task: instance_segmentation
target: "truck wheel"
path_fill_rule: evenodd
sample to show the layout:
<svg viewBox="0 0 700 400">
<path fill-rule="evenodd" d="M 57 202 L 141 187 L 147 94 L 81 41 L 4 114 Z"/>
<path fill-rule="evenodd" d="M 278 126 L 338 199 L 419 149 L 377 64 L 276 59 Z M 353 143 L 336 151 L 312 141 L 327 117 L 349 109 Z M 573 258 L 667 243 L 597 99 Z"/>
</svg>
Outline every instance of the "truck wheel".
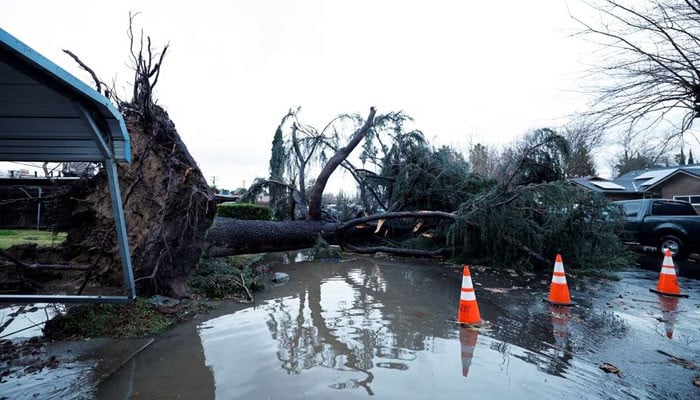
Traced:
<svg viewBox="0 0 700 400">
<path fill-rule="evenodd" d="M 683 248 L 683 242 L 677 237 L 672 235 L 668 235 L 661 238 L 659 244 L 660 242 L 659 248 L 662 254 L 665 254 L 665 251 L 668 250 L 670 251 L 672 256 L 676 257 L 682 254 Z"/>
</svg>

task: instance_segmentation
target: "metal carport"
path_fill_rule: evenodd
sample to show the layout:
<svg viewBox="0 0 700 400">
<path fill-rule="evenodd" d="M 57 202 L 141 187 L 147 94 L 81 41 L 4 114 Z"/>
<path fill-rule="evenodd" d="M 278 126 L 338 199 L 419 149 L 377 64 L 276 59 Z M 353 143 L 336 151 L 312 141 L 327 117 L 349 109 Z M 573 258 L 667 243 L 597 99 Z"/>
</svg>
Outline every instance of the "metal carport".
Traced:
<svg viewBox="0 0 700 400">
<path fill-rule="evenodd" d="M 123 118 L 119 112 L 107 98 L 0 28 L 0 161 L 51 162 L 75 162 L 79 161 L 100 162 L 104 165 L 108 180 L 125 284 L 126 296 L 29 295 L 0 295 L 0 301 L 20 303 L 25 302 L 126 302 L 135 299 L 135 288 L 116 166 L 116 162 L 130 162 L 130 149 L 129 138 Z"/>
</svg>

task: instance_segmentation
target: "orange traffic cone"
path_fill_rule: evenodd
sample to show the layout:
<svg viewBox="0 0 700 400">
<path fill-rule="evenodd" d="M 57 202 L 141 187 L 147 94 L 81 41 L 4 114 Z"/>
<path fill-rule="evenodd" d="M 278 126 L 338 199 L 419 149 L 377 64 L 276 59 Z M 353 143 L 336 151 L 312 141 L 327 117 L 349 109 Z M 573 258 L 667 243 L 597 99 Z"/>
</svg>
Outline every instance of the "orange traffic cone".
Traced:
<svg viewBox="0 0 700 400">
<path fill-rule="evenodd" d="M 562 258 L 560 254 L 557 254 L 556 257 L 553 274 L 549 295 L 546 301 L 555 306 L 571 306 L 575 305 L 571 300 L 566 279 Z"/>
<path fill-rule="evenodd" d="M 676 322 L 676 314 L 678 306 L 679 298 L 660 295 L 659 298 L 661 306 L 662 312 L 662 320 L 664 323 L 665 333 L 667 338 L 672 339 L 673 335 L 674 326 Z"/>
<path fill-rule="evenodd" d="M 464 324 L 476 325 L 480 324 L 481 320 L 480 314 L 468 266 L 464 264 L 463 271 L 462 284 L 458 318 L 457 323 Z"/>
<path fill-rule="evenodd" d="M 478 337 L 478 330 L 463 326 L 459 328 L 460 330 L 461 357 L 462 363 L 462 371 L 463 377 L 467 377 L 468 375 Z"/>
<path fill-rule="evenodd" d="M 666 250 L 656 290 L 651 288 L 650 291 L 663 295 L 679 297 L 688 297 L 688 295 L 681 294 L 677 280 L 674 262 L 670 251 Z"/>
</svg>

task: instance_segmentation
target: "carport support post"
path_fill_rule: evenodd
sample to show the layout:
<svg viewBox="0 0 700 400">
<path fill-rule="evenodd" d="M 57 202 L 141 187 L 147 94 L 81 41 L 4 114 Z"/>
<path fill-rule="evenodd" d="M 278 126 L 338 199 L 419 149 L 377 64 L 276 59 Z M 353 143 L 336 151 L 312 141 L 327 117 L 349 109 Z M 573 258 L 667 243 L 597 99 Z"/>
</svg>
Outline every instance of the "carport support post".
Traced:
<svg viewBox="0 0 700 400">
<path fill-rule="evenodd" d="M 103 164 L 107 174 L 109 188 L 112 204 L 113 213 L 124 278 L 124 283 L 126 288 L 128 300 L 134 300 L 136 296 L 135 293 L 135 286 L 131 261 L 125 222 L 121 197 L 121 193 L 119 189 L 117 168 L 113 150 L 105 140 L 93 118 L 90 112 L 78 102 L 73 102 L 80 115 L 86 127 L 92 134 L 104 158 Z"/>
<path fill-rule="evenodd" d="M 124 276 L 124 280 L 127 292 L 127 297 L 131 300 L 135 299 L 135 287 L 132 267 L 125 222 L 116 166 L 116 162 L 113 158 L 109 158 L 104 161 L 104 165 L 107 175 L 110 194 L 111 198 L 116 230 L 117 239 L 119 245 L 120 257 Z"/>
</svg>

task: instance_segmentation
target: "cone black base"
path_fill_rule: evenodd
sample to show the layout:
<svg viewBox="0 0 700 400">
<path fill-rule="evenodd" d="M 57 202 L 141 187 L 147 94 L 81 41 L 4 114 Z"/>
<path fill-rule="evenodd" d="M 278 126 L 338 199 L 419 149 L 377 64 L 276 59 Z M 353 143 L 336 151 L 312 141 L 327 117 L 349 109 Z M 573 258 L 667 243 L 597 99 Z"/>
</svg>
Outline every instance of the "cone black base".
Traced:
<svg viewBox="0 0 700 400">
<path fill-rule="evenodd" d="M 655 289 L 649 288 L 650 292 L 656 293 L 660 295 L 672 297 L 684 298 L 688 298 L 690 296 L 686 294 L 677 294 L 662 292 Z"/>
<path fill-rule="evenodd" d="M 463 327 L 470 328 L 481 328 L 483 325 L 483 321 L 482 321 L 475 323 L 468 323 L 456 321 L 457 324 Z"/>
<path fill-rule="evenodd" d="M 577 303 L 572 302 L 566 303 L 553 302 L 547 298 L 543 298 L 542 301 L 554 306 L 561 307 L 573 307 L 577 306 Z"/>
</svg>

